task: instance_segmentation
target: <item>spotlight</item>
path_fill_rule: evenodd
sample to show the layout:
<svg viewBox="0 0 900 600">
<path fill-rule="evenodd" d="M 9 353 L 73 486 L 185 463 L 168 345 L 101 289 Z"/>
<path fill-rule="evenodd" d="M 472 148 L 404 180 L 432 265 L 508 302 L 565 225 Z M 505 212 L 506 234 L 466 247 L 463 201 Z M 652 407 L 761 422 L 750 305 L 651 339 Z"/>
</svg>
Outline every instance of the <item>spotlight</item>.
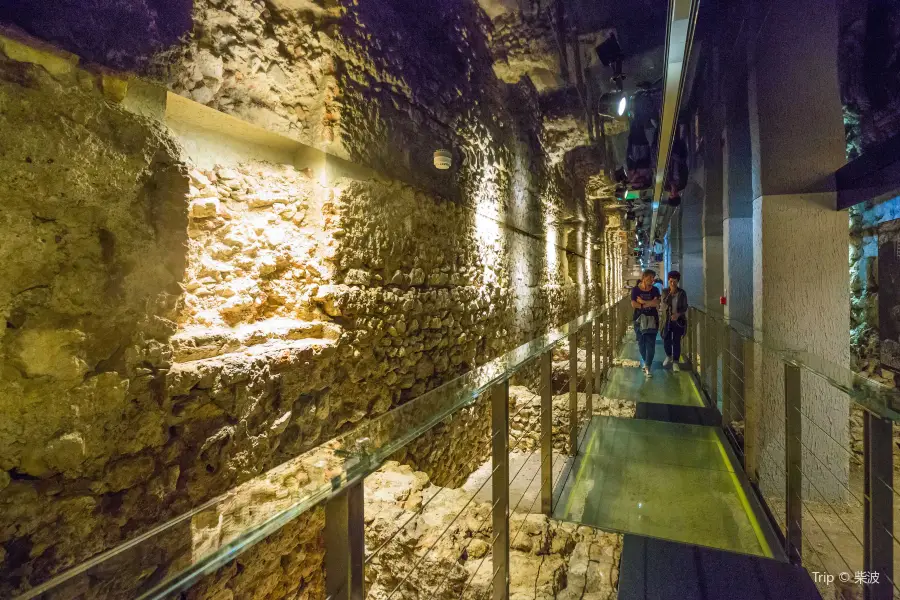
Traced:
<svg viewBox="0 0 900 600">
<path fill-rule="evenodd" d="M 627 105 L 627 100 L 625 96 L 624 97 L 623 95 L 618 104 L 618 115 L 620 116 L 624 115 Z"/>
</svg>

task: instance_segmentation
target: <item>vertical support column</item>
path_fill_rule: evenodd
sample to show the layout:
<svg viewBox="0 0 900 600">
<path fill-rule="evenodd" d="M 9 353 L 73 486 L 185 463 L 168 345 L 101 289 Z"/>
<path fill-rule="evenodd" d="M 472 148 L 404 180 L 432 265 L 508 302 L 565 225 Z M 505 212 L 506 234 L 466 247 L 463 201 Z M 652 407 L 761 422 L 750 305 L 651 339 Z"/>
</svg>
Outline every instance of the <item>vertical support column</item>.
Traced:
<svg viewBox="0 0 900 600">
<path fill-rule="evenodd" d="M 542 514 L 552 515 L 553 474 L 552 469 L 552 391 L 551 387 L 552 371 L 552 350 L 548 350 L 541 355 L 540 360 L 541 432 L 541 506 Z"/>
<path fill-rule="evenodd" d="M 606 354 L 605 331 L 608 321 L 608 317 L 604 317 L 601 313 L 594 322 L 594 330 L 593 332 L 595 341 L 594 346 L 596 358 L 593 363 L 594 372 L 593 382 L 593 390 L 599 393 L 602 383 L 602 377 L 607 364 L 606 359 Z"/>
<path fill-rule="evenodd" d="M 759 462 L 757 445 L 759 425 L 759 406 L 756 401 L 753 388 L 754 374 L 754 358 L 755 342 L 751 339 L 743 339 L 742 344 L 743 378 L 742 395 L 744 399 L 744 416 L 745 420 L 744 433 L 744 468 L 750 481 L 758 483 L 758 472 Z"/>
<path fill-rule="evenodd" d="M 492 424 L 492 521 L 494 537 L 493 548 L 493 562 L 494 574 L 492 584 L 492 600 L 507 600 L 509 596 L 509 460 L 508 446 L 509 418 L 508 412 L 509 392 L 509 382 L 506 380 L 494 385 L 491 390 Z"/>
<path fill-rule="evenodd" d="M 751 174 L 753 203 L 752 224 L 752 264 L 766 266 L 753 271 L 752 325 L 760 340 L 773 347 L 798 348 L 848 370 L 850 365 L 849 344 L 831 342 L 846 339 L 850 324 L 848 306 L 850 291 L 846 252 L 847 213 L 835 210 L 834 172 L 846 163 L 846 140 L 842 112 L 839 70 L 840 58 L 841 12 L 838 0 L 798 0 L 766 4 L 766 10 L 751 16 L 750 30 L 756 30 L 749 43 L 747 96 L 752 160 L 742 168 Z M 813 379 L 803 400 L 805 413 L 815 417 L 817 425 L 803 431 L 803 445 L 816 450 L 818 460 L 809 460 L 802 473 L 815 483 L 817 500 L 843 502 L 850 483 L 850 429 L 847 425 L 849 402 L 846 392 Z M 760 448 L 774 448 L 783 430 L 780 413 L 765 409 L 766 391 L 780 386 L 781 366 L 771 353 L 758 351 L 756 366 Z M 794 301 L 797 273 L 809 269 L 810 257 L 815 257 L 815 271 L 830 274 L 818 285 L 814 310 L 784 310 Z M 763 490 L 778 485 L 782 473 L 761 459 L 759 471 Z M 784 94 L 790 85 L 797 93 Z"/>
<path fill-rule="evenodd" d="M 577 455 L 578 449 L 577 445 L 578 431 L 578 408 L 577 387 L 578 381 L 577 364 L 578 360 L 577 353 L 577 341 L 579 336 L 577 332 L 573 332 L 568 336 L 569 348 L 569 449 L 572 456 Z"/>
<path fill-rule="evenodd" d="M 802 459 L 801 432 L 802 426 L 801 417 L 802 395 L 801 374 L 800 367 L 786 363 L 784 369 L 785 416 L 785 442 L 786 512 L 785 550 L 789 561 L 798 565 L 802 563 Z"/>
<path fill-rule="evenodd" d="M 586 418 L 589 423 L 593 413 L 593 394 L 594 386 L 593 363 L 593 322 L 588 322 L 585 326 L 586 372 Z"/>
<path fill-rule="evenodd" d="M 363 481 L 359 480 L 329 500 L 324 508 L 326 514 L 324 535 L 325 541 L 326 596 L 336 600 L 361 600 L 365 597 L 364 588 L 364 524 Z"/>
<path fill-rule="evenodd" d="M 863 571 L 870 573 L 879 573 L 878 582 L 866 585 L 864 592 L 864 600 L 890 600 L 893 596 L 892 584 L 886 578 L 893 575 L 893 491 L 892 422 L 867 412 L 864 417 L 864 561 Z"/>
</svg>

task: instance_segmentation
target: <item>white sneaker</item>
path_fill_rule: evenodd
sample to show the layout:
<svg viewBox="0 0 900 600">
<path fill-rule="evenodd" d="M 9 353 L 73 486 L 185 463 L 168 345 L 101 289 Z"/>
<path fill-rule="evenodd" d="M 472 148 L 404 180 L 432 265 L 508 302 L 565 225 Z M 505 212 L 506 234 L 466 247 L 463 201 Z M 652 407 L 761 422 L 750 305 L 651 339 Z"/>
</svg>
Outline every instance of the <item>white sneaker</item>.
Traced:
<svg viewBox="0 0 900 600">
<path fill-rule="evenodd" d="M 680 372 L 681 370 L 679 363 L 675 362 L 673 362 L 672 367 L 673 372 Z"/>
<path fill-rule="evenodd" d="M 650 378 L 652 377 L 652 375 L 649 368 L 648 367 L 644 367 L 643 370 L 645 377 Z"/>
<path fill-rule="evenodd" d="M 663 362 L 663 368 L 667 368 L 668 366 L 672 365 L 673 362 L 671 357 L 667 356 Z"/>
<path fill-rule="evenodd" d="M 642 359 L 638 362 L 640 362 L 640 368 L 645 369 L 645 364 L 643 359 Z"/>
</svg>

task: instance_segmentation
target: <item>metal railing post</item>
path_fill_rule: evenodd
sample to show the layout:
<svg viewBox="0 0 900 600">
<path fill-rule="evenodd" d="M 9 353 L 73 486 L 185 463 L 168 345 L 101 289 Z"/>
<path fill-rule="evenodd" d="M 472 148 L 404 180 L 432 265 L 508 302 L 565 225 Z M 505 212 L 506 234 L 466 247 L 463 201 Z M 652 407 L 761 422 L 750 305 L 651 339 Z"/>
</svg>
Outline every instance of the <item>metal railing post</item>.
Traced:
<svg viewBox="0 0 900 600">
<path fill-rule="evenodd" d="M 682 362 L 688 363 L 689 368 L 691 368 L 693 363 L 691 351 L 692 331 L 691 333 L 692 325 L 692 313 L 690 307 L 686 315 L 685 314 L 687 324 L 683 341 L 682 356 L 681 358 Z"/>
<path fill-rule="evenodd" d="M 801 432 L 802 426 L 801 417 L 802 395 L 801 372 L 798 366 L 786 363 L 784 369 L 785 433 L 786 515 L 785 550 L 788 558 L 793 564 L 802 564 L 802 475 Z"/>
<path fill-rule="evenodd" d="M 494 385 L 491 390 L 492 452 L 492 519 L 494 539 L 492 552 L 494 573 L 492 584 L 492 600 L 507 600 L 509 596 L 509 452 L 508 444 L 509 424 L 509 381 L 505 380 Z"/>
<path fill-rule="evenodd" d="M 619 307 L 618 303 L 614 303 L 610 308 L 611 322 L 609 329 L 609 337 L 608 352 L 609 368 L 611 368 L 616 354 L 619 338 L 617 332 L 618 332 L 619 314 Z"/>
<path fill-rule="evenodd" d="M 745 423 L 744 428 L 744 468 L 749 479 L 754 482 L 758 482 L 758 456 L 756 444 L 757 437 L 758 415 L 757 410 L 758 406 L 755 401 L 753 388 L 754 366 L 754 340 L 745 338 L 742 343 L 743 378 L 742 393 L 744 404 Z"/>
<path fill-rule="evenodd" d="M 361 600 L 365 597 L 364 588 L 364 489 L 363 480 L 359 480 L 328 500 L 325 506 L 325 526 L 324 530 L 325 556 L 326 596 L 336 600 Z"/>
<path fill-rule="evenodd" d="M 731 386 L 732 378 L 731 341 L 730 330 L 727 324 L 723 320 L 722 327 L 722 408 L 723 428 L 727 429 L 732 421 L 732 395 Z"/>
<path fill-rule="evenodd" d="M 698 336 L 699 331 L 700 315 L 697 310 L 692 310 L 691 313 L 694 319 L 690 322 L 691 336 L 691 340 L 690 344 L 691 350 L 691 370 L 695 373 L 700 373 L 697 364 Z"/>
<path fill-rule="evenodd" d="M 878 573 L 878 581 L 866 585 L 864 589 L 864 600 L 890 600 L 893 596 L 892 586 L 887 577 L 893 578 L 893 487 L 892 422 L 866 411 L 864 417 L 864 529 L 863 570 L 871 574 Z"/>
<path fill-rule="evenodd" d="M 706 368 L 707 360 L 706 353 L 707 349 L 705 341 L 706 323 L 706 313 L 700 313 L 697 324 L 698 329 L 697 336 L 697 363 L 696 367 L 697 379 L 699 384 L 701 397 L 705 386 L 704 380 L 706 373 Z"/>
<path fill-rule="evenodd" d="M 586 361 L 586 381 L 585 385 L 586 403 L 586 418 L 589 423 L 592 417 L 593 409 L 593 389 L 594 385 L 593 368 L 593 322 L 588 322 L 585 326 L 585 330 L 584 335 L 585 339 Z"/>
<path fill-rule="evenodd" d="M 609 375 L 609 370 L 611 369 L 614 343 L 614 333 L 615 305 L 613 305 L 608 308 L 606 326 L 604 329 L 605 341 L 605 360 L 604 371 L 607 378 Z"/>
<path fill-rule="evenodd" d="M 606 328 L 607 343 L 606 344 L 606 367 L 607 377 L 609 377 L 609 373 L 613 363 L 612 362 L 614 355 L 616 335 L 615 334 L 617 305 L 613 304 L 609 309 L 608 314 L 608 324 Z"/>
<path fill-rule="evenodd" d="M 552 515 L 553 476 L 552 469 L 552 390 L 551 386 L 552 372 L 552 351 L 548 350 L 540 356 L 541 425 L 541 509 L 543 514 Z"/>
<path fill-rule="evenodd" d="M 719 338 L 720 334 L 718 321 L 710 314 L 709 346 L 710 348 L 710 367 L 709 371 L 710 375 L 709 384 L 709 388 L 713 404 L 717 408 L 719 408 L 718 377 L 718 354 Z"/>
<path fill-rule="evenodd" d="M 569 349 L 569 451 L 572 456 L 577 455 L 578 420 L 577 375 L 577 365 L 578 361 L 577 352 L 577 348 L 578 332 L 571 332 L 568 337 Z"/>
</svg>

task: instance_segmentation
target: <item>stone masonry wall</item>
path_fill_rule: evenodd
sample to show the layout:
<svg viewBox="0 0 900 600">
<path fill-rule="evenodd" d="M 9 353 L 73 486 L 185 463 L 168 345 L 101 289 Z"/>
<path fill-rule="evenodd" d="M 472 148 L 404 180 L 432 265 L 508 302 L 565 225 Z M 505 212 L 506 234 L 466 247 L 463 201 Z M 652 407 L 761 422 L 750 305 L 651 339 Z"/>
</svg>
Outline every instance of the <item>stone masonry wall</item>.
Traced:
<svg viewBox="0 0 900 600">
<path fill-rule="evenodd" d="M 144 523 L 160 518 L 179 484 L 181 459 L 168 434 L 159 371 L 149 364 L 126 365 L 126 349 L 137 346 L 142 354 L 162 361 L 163 342 L 172 333 L 185 260 L 188 176 L 177 149 L 160 126 L 130 114 L 103 99 L 112 82 L 78 71 L 62 59 L 38 66 L 29 53 L 6 40 L 0 53 L 0 216 L 3 232 L 0 242 L 0 314 L 3 318 L 0 335 L 0 596 L 9 597 L 12 590 L 112 545 Z"/>
<path fill-rule="evenodd" d="M 850 247 L 851 301 L 850 314 L 851 322 L 850 341 L 852 368 L 869 378 L 889 386 L 897 386 L 900 382 L 895 372 L 882 367 L 882 346 L 879 328 L 879 236 L 890 235 L 885 229 L 885 223 L 895 222 L 900 216 L 900 199 L 895 198 L 886 201 L 866 203 L 850 208 Z M 850 433 L 852 449 L 861 462 L 863 454 L 863 410 L 853 403 L 850 418 Z M 895 428 L 894 442 L 895 468 L 900 468 L 900 461 L 895 459 L 900 456 L 900 429 Z"/>
<path fill-rule="evenodd" d="M 7 324 L 0 337 L 0 446 L 0 597 L 22 590 L 237 485 L 520 344 L 539 331 L 585 312 L 599 295 L 589 240 L 600 236 L 591 212 L 578 206 L 578 186 L 562 168 L 543 165 L 536 120 L 515 121 L 509 111 L 466 111 L 468 127 L 459 146 L 472 157 L 453 177 L 447 198 L 434 192 L 434 172 L 418 178 L 419 187 L 397 179 L 322 181 L 317 174 L 287 166 L 249 161 L 198 170 L 159 124 L 121 110 L 113 78 L 74 67 L 75 57 L 35 64 L 6 43 L 0 62 L 0 126 L 4 233 L 0 238 L 1 308 Z M 225 1 L 195 7 L 194 20 L 215 34 L 186 48 L 203 77 L 188 92 L 204 89 L 219 75 L 216 61 L 195 61 L 210 41 L 232 36 L 229 56 L 270 46 L 271 35 L 294 39 L 294 58 L 316 56 L 295 21 L 309 15 L 327 21 L 336 13 L 320 6 L 290 11 L 293 25 L 273 17 L 253 41 L 232 16 L 251 5 Z M 440 446 L 436 431 L 415 458 L 416 468 L 434 474 L 464 458 L 465 443 L 448 455 L 429 451 Z M 283 571 L 292 586 L 270 581 L 271 599 L 314 583 L 315 573 L 307 565 Z M 219 93 L 220 108 L 268 126 L 260 99 L 227 103 Z M 330 87 L 317 80 L 301 97 L 313 102 Z M 298 108 L 280 96 L 270 99 L 274 115 Z M 222 69 L 242 91 L 259 89 L 230 70 Z M 487 104 L 501 106 L 506 92 L 496 83 Z M 553 223 L 573 213 L 585 221 L 564 228 Z M 174 63 L 173 82 L 186 70 L 188 63 Z M 405 180 L 417 166 L 394 173 Z"/>
</svg>

